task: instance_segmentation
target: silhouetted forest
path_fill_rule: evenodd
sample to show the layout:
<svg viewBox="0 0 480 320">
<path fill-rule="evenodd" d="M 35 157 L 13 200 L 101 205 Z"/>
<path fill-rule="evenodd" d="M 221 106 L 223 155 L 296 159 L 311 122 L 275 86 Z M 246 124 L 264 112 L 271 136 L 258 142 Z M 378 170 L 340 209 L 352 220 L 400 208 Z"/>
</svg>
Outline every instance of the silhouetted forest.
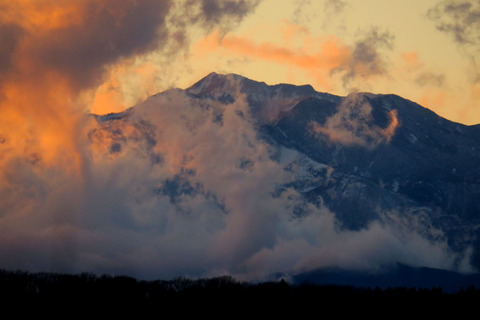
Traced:
<svg viewBox="0 0 480 320">
<path fill-rule="evenodd" d="M 254 309 L 270 310 L 280 314 L 284 311 L 322 309 L 336 309 L 340 313 L 344 312 L 376 310 L 380 307 L 394 307 L 399 312 L 421 308 L 438 310 L 451 309 L 462 310 L 466 307 L 476 307 L 480 300 L 480 289 L 473 287 L 465 288 L 455 293 L 448 293 L 439 288 L 423 289 L 400 287 L 382 289 L 347 286 L 328 285 L 290 284 L 285 281 L 254 283 L 240 282 L 229 276 L 195 280 L 184 278 L 170 280 L 142 281 L 126 276 L 97 275 L 89 273 L 76 274 L 36 273 L 2 270 L 0 274 L 0 300 L 4 306 L 16 305 L 58 308 L 58 306 L 79 307 L 112 307 L 118 312 L 135 308 L 139 310 L 175 310 L 181 313 L 189 313 L 213 311 L 219 308 L 232 308 L 233 313 Z"/>
</svg>

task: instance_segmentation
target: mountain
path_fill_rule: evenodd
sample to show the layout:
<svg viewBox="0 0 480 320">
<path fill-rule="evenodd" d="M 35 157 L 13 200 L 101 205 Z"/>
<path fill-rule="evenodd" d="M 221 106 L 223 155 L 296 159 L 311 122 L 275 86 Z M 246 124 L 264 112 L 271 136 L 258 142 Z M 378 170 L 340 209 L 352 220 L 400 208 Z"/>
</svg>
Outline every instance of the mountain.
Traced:
<svg viewBox="0 0 480 320">
<path fill-rule="evenodd" d="M 304 271 L 338 264 L 342 266 L 352 263 L 354 267 L 367 268 L 373 264 L 401 263 L 454 270 L 472 271 L 480 269 L 480 127 L 452 122 L 413 102 L 392 94 L 353 93 L 345 97 L 317 92 L 310 85 L 298 86 L 287 84 L 269 85 L 234 74 L 224 75 L 212 73 L 186 89 L 174 89 L 152 96 L 144 102 L 121 113 L 95 116 L 98 125 L 88 133 L 93 147 L 105 158 L 125 158 L 134 153 L 154 166 L 168 167 L 170 174 L 154 175 L 144 187 L 151 189 L 151 197 L 168 200 L 170 208 L 178 214 L 194 216 L 200 210 L 208 215 L 221 217 L 238 214 L 238 224 L 245 223 L 245 229 L 225 228 L 232 238 L 237 237 L 240 244 L 218 254 L 233 255 L 229 260 L 235 272 L 282 252 L 281 258 L 269 260 L 268 271 L 287 265 L 291 270 Z M 303 244 L 288 254 L 286 248 L 300 240 Z M 332 228 L 327 230 L 320 226 L 332 222 Z M 318 232 L 310 230 L 319 223 Z M 319 212 L 328 212 L 321 219 Z M 211 225 L 216 228 L 226 222 Z M 348 254 L 342 256 L 343 247 Z"/>
<path fill-rule="evenodd" d="M 451 293 L 455 293 L 467 288 L 480 286 L 480 274 L 469 274 L 467 275 L 450 271 L 423 267 L 416 268 L 400 264 L 397 264 L 376 272 L 364 272 L 353 270 L 347 270 L 335 267 L 318 269 L 313 271 L 302 273 L 294 276 L 292 282 L 300 285 L 304 284 L 325 286 L 328 285 L 344 285 L 348 286 L 385 289 L 403 287 L 422 289 L 440 288 L 445 291 Z"/>
</svg>

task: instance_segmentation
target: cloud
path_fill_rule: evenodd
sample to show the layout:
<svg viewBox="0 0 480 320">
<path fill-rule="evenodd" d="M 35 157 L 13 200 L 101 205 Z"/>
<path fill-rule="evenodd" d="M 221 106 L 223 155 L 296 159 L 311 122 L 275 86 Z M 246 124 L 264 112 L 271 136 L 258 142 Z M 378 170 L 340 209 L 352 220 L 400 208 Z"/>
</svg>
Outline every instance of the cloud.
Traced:
<svg viewBox="0 0 480 320">
<path fill-rule="evenodd" d="M 415 70 L 423 67 L 424 65 L 420 60 L 418 54 L 418 52 L 414 51 L 410 51 L 412 52 L 405 52 L 401 54 L 401 58 L 406 67 L 408 71 L 415 71 Z"/>
<path fill-rule="evenodd" d="M 158 52 L 166 57 L 188 50 L 190 28 L 196 28 L 201 30 L 215 25 L 222 31 L 234 26 L 255 8 L 259 1 L 195 1 L 195 14 L 187 4 L 191 1 L 147 0 L 143 1 L 109 0 L 63 1 L 59 2 L 43 0 L 37 1 L 20 0 L 15 2 L 2 1 L 0 17 L 1 73 L 0 104 L 3 114 L 0 124 L 0 134 L 7 141 L 3 144 L 8 146 L 9 157 L 29 152 L 41 162 L 50 163 L 59 157 L 73 157 L 77 166 L 81 166 L 82 159 L 78 151 L 82 144 L 76 131 L 83 124 L 85 112 L 93 101 L 98 109 L 102 103 L 119 102 L 121 97 L 117 89 L 126 89 L 116 81 L 120 70 L 135 66 L 135 72 L 141 68 L 136 64 L 142 57 L 153 52 Z M 99 88 L 103 88 L 104 95 L 95 95 Z"/>
<path fill-rule="evenodd" d="M 351 50 L 338 39 L 334 37 L 325 37 L 318 39 L 309 38 L 304 43 L 305 47 L 297 48 L 291 48 L 277 45 L 269 42 L 257 43 L 251 40 L 242 37 L 230 35 L 221 38 L 218 33 L 213 32 L 198 43 L 197 49 L 205 54 L 213 50 L 223 49 L 240 56 L 248 57 L 270 61 L 302 70 L 312 77 L 317 85 L 329 88 L 331 84 L 329 77 L 329 71 L 344 63 L 348 58 Z M 299 35 L 309 35 L 300 29 Z M 309 45 L 314 44 L 313 51 L 308 49 Z"/>
<path fill-rule="evenodd" d="M 125 58 L 149 51 L 162 42 L 161 31 L 165 29 L 165 19 L 170 6 L 168 1 L 146 1 L 140 2 L 103 0 L 74 2 L 30 1 L 2 2 L 1 26 L 2 33 L 8 35 L 1 45 L 8 48 L 2 69 L 2 81 L 0 106 L 4 115 L 0 121 L 1 134 L 6 137 L 5 161 L 24 156 L 36 159 L 35 164 L 52 165 L 57 162 L 75 166 L 77 171 L 81 169 L 83 160 L 80 151 L 83 143 L 78 132 L 84 121 L 85 102 L 79 99 L 80 92 L 94 88 L 102 83 L 107 67 Z"/>
<path fill-rule="evenodd" d="M 424 62 L 422 62 L 417 52 L 415 50 L 410 52 L 405 52 L 401 54 L 402 71 L 408 74 L 409 78 L 413 77 L 415 83 L 421 87 L 429 86 L 438 87 L 442 87 L 446 85 L 446 79 L 444 74 L 432 71 L 426 67 Z"/>
<path fill-rule="evenodd" d="M 382 53 L 382 49 L 392 50 L 393 44 L 394 36 L 385 30 L 383 32 L 376 28 L 372 28 L 360 35 L 360 39 L 356 40 L 351 50 L 352 50 L 351 54 L 348 60 L 332 70 L 332 73 L 340 73 L 342 76 L 343 84 L 345 88 L 350 88 L 352 80 L 361 79 L 367 79 L 371 77 L 386 75 L 388 70 L 387 60 Z"/>
<path fill-rule="evenodd" d="M 328 0 L 326 1 L 325 2 L 324 7 L 327 14 L 337 14 L 341 13 L 346 9 L 347 5 L 347 4 L 345 1 L 341 0 Z"/>
<path fill-rule="evenodd" d="M 216 31 L 200 40 L 196 47 L 197 51 L 206 54 L 212 51 L 225 49 L 234 54 L 243 57 L 259 59 L 273 62 L 303 71 L 312 79 L 314 84 L 322 87 L 322 90 L 330 91 L 335 89 L 339 77 L 343 88 L 349 90 L 355 90 L 360 83 L 365 87 L 370 79 L 388 75 L 388 62 L 382 51 L 384 49 L 392 49 L 394 36 L 387 32 L 382 32 L 375 28 L 359 34 L 359 39 L 352 45 L 346 44 L 341 40 L 333 36 L 313 37 L 306 29 L 291 23 L 287 23 L 284 29 L 285 43 L 279 44 L 268 42 L 257 43 L 244 37 L 229 35 L 222 37 Z M 293 33 L 297 38 L 303 40 L 299 46 L 292 45 L 290 40 Z"/>
<path fill-rule="evenodd" d="M 200 30 L 219 24 L 218 28 L 224 31 L 236 25 L 259 2 L 255 1 L 195 1 L 195 5 L 201 7 L 194 19 L 186 14 L 190 12 L 189 1 L 147 0 L 143 1 L 117 0 L 54 1 L 44 0 L 34 1 L 21 0 L 13 2 L 0 0 L 0 108 L 2 115 L 0 122 L 0 224 L 12 229 L 1 236 L 2 251 L 9 253 L 10 261 L 4 260 L 4 267 L 55 270 L 66 270 L 77 267 L 81 269 L 84 256 L 110 263 L 109 254 L 99 256 L 84 243 L 95 246 L 95 242 L 105 240 L 109 246 L 117 241 L 124 244 L 121 239 L 109 240 L 113 235 L 82 227 L 91 224 L 89 212 L 97 213 L 99 221 L 111 219 L 106 212 L 126 212 L 125 202 L 109 207 L 88 192 L 90 186 L 94 191 L 96 184 L 92 182 L 92 156 L 86 131 L 92 120 L 86 113 L 91 102 L 89 92 L 94 92 L 105 82 L 111 84 L 114 92 L 115 84 L 110 78 L 110 72 L 121 69 L 123 65 L 156 51 L 168 58 L 169 54 L 185 52 L 188 48 L 191 27 Z M 125 196 L 118 185 L 103 195 L 113 201 L 113 196 Z M 124 218 L 115 223 L 125 224 L 130 220 L 124 215 L 119 215 Z M 192 19 L 182 18 L 183 25 L 177 24 L 179 15 Z M 124 258 L 116 256 L 113 266 Z M 95 202 L 90 205 L 86 199 L 90 199 Z M 111 101 L 107 96 L 103 101 Z"/>
<path fill-rule="evenodd" d="M 463 51 L 470 59 L 475 71 L 474 78 L 474 82 L 480 81 L 480 74 L 478 68 L 478 53 L 480 49 L 480 3 L 477 1 L 453 0 L 444 0 L 428 10 L 427 15 L 435 24 L 436 28 L 440 31 L 450 35 L 455 42 L 461 47 Z"/>
<path fill-rule="evenodd" d="M 296 0 L 295 3 L 296 6 L 293 15 L 293 19 L 296 24 L 306 21 L 310 21 L 313 17 L 314 11 L 310 10 L 312 5 L 311 0 Z"/>
<path fill-rule="evenodd" d="M 372 113 L 373 108 L 368 100 L 368 94 L 358 93 L 352 93 L 342 102 L 338 108 L 338 112 L 327 119 L 324 125 L 313 122 L 310 125 L 310 130 L 315 134 L 322 136 L 326 136 L 330 142 L 339 143 L 346 145 L 357 145 L 369 148 L 374 148 L 383 143 L 388 143 L 394 135 L 399 124 L 396 110 L 390 110 L 387 114 L 389 121 L 388 126 L 384 128 L 376 125 Z"/>
<path fill-rule="evenodd" d="M 47 1 L 41 1 L 34 6 L 28 1 L 21 1 L 15 4 L 4 4 L 5 13 L 3 18 L 10 22 L 2 27 L 2 33 L 8 32 L 9 36 L 4 40 L 9 47 L 16 43 L 19 35 L 18 28 L 28 29 L 24 51 L 28 51 L 35 64 L 40 64 L 50 69 L 56 70 L 65 75 L 80 89 L 99 83 L 105 67 L 123 58 L 144 53 L 163 46 L 173 41 L 178 45 L 186 45 L 181 39 L 187 39 L 187 31 L 193 24 L 199 24 L 204 28 L 214 27 L 225 30 L 239 22 L 258 5 L 259 1 L 219 1 L 215 0 L 193 1 L 166 1 L 147 0 L 139 2 L 124 0 L 116 1 L 108 0 L 94 1 L 88 0 L 83 2 L 67 3 L 54 3 Z"/>
<path fill-rule="evenodd" d="M 22 56 L 23 62 L 35 71 L 39 71 L 43 68 L 60 74 L 66 78 L 74 89 L 79 90 L 98 84 L 102 79 L 104 67 L 115 62 L 119 59 L 151 50 L 159 44 L 165 36 L 161 34 L 165 27 L 165 21 L 170 5 L 168 1 L 155 1 L 149 0 L 140 2 L 104 0 L 100 1 L 87 1 L 71 3 L 54 3 L 46 1 L 41 1 L 34 5 L 27 1 L 21 1 L 15 4 L 6 5 L 9 22 L 25 30 L 21 44 L 15 54 Z M 20 64 L 16 69 L 22 69 Z"/>
<path fill-rule="evenodd" d="M 166 24 L 166 28 L 168 31 L 168 40 L 162 49 L 165 57 L 178 55 L 181 52 L 188 52 L 192 30 L 209 32 L 214 29 L 223 35 L 234 28 L 248 15 L 253 13 L 262 0 L 203 0 L 199 1 L 191 0 L 182 0 L 178 1 L 171 1 L 172 5 L 171 9 L 168 13 Z"/>
<path fill-rule="evenodd" d="M 437 87 L 442 87 L 445 83 L 445 75 L 431 72 L 423 72 L 419 74 L 415 80 L 415 83 L 422 87 L 425 86 L 429 85 Z"/>
<path fill-rule="evenodd" d="M 334 214 L 324 207 L 306 203 L 301 195 L 290 187 L 278 192 L 278 187 L 292 181 L 293 177 L 272 155 L 287 151 L 270 145 L 260 139 L 245 96 L 236 91 L 234 103 L 224 104 L 205 99 L 197 100 L 178 88 L 152 97 L 140 105 L 109 121 L 88 121 L 84 134 L 89 138 L 89 145 L 81 151 L 85 162 L 82 175 L 76 175 L 63 167 L 41 168 L 24 161 L 10 161 L 2 172 L 0 212 L 0 251 L 2 268 L 75 272 L 86 271 L 123 274 L 149 279 L 230 274 L 245 280 L 259 280 L 277 271 L 296 272 L 333 265 L 357 269 L 373 268 L 396 261 L 412 264 L 449 268 L 453 265 L 448 250 L 443 242 L 431 243 L 408 228 L 402 230 L 376 223 L 361 231 L 338 230 Z M 303 207 L 306 214 L 300 217 L 295 215 L 295 207 Z M 301 156 L 292 151 L 291 159 Z"/>
<path fill-rule="evenodd" d="M 42 34 L 42 38 L 35 39 L 30 45 L 29 49 L 36 52 L 42 63 L 50 69 L 57 70 L 73 81 L 75 87 L 84 88 L 97 84 L 102 78 L 103 68 L 117 61 L 122 58 L 147 52 L 162 44 L 166 37 L 165 22 L 170 6 L 167 1 L 156 1 L 148 0 L 143 2 L 114 1 L 92 2 L 83 9 L 83 20 L 81 25 L 74 24 L 46 31 Z"/>
<path fill-rule="evenodd" d="M 295 0 L 294 5 L 295 10 L 293 12 L 291 19 L 295 24 L 304 26 L 314 24 L 320 24 L 320 28 L 324 33 L 331 32 L 334 30 L 341 30 L 341 32 L 345 32 L 346 28 L 345 15 L 349 6 L 348 2 L 341 0 L 311 1 L 310 0 Z"/>
<path fill-rule="evenodd" d="M 360 246 L 364 252 L 378 253 L 378 261 L 389 261 L 398 256 L 381 259 L 392 243 L 406 252 L 418 252 L 416 242 L 401 241 L 385 242 L 381 226 L 359 233 L 336 232 L 333 214 L 323 207 L 309 206 L 310 215 L 304 219 L 294 219 L 292 207 L 304 205 L 301 195 L 290 189 L 275 195 L 275 187 L 288 182 L 291 177 L 271 155 L 277 151 L 258 137 L 244 98 L 239 97 L 230 105 L 204 101 L 197 103 L 179 89 L 152 97 L 134 110 L 126 111 L 120 119 L 101 122 L 85 114 L 89 102 L 83 94 L 101 88 L 108 92 L 117 88 L 116 78 L 123 68 L 139 67 L 132 61 L 158 49 L 168 62 L 169 55 L 187 51 L 192 28 L 220 30 L 214 39 L 239 52 L 263 55 L 269 59 L 307 69 L 313 65 L 322 72 L 345 64 L 353 56 L 350 48 L 334 39 L 326 39 L 321 44 L 318 56 L 265 44 L 260 45 L 225 35 L 225 30 L 233 27 L 255 7 L 256 1 L 65 1 L 40 1 L 1 2 L 0 19 L 2 53 L 0 110 L 0 252 L 2 268 L 68 272 L 124 273 L 144 278 L 230 274 L 259 278 L 275 268 L 276 260 L 288 271 L 342 261 L 343 265 L 362 265 L 344 256 L 334 256 L 340 242 L 348 243 L 352 251 Z M 425 244 L 420 251 L 439 251 L 447 257 L 442 244 Z M 302 261 L 289 258 L 289 252 L 303 252 Z M 436 266 L 449 267 L 446 258 L 434 260 Z M 422 263 L 421 259 L 400 257 L 403 262 Z M 377 251 L 378 243 L 386 245 Z"/>
<path fill-rule="evenodd" d="M 199 17 L 203 17 L 203 24 L 208 26 L 217 28 L 220 25 L 231 27 L 231 25 L 239 22 L 257 6 L 260 2 L 260 0 L 241 0 L 237 1 L 233 0 L 203 0 L 199 5 L 201 9 L 200 12 Z"/>
<path fill-rule="evenodd" d="M 310 22 L 314 19 L 318 19 L 320 12 L 319 8 L 314 6 L 318 3 L 314 3 L 310 0 L 295 0 L 295 10 L 293 14 L 293 19 L 295 23 L 301 24 L 306 22 Z M 344 12 L 348 5 L 345 1 L 341 0 L 327 0 L 323 2 L 323 10 L 326 16 L 322 18 L 329 22 L 331 22 L 333 16 L 338 17 L 338 15 Z M 327 27 L 326 23 L 323 27 Z"/>
<path fill-rule="evenodd" d="M 480 35 L 479 31 L 480 23 L 480 6 L 477 1 L 454 0 L 445 0 L 428 10 L 428 17 L 434 21 L 438 30 L 451 34 L 456 42 L 460 44 L 469 44 L 478 45 L 480 40 Z"/>
<path fill-rule="evenodd" d="M 303 220 L 292 222 L 292 227 L 288 230 L 293 238 L 281 239 L 275 247 L 262 249 L 250 259 L 247 263 L 252 266 L 260 267 L 263 272 L 272 274 L 281 267 L 294 273 L 312 270 L 312 267 L 316 268 L 336 266 L 352 270 L 367 270 L 373 273 L 384 266 L 400 260 L 407 264 L 428 266 L 449 265 L 451 261 L 445 253 L 449 250 L 443 245 L 434 245 L 414 232 L 407 232 L 399 238 L 394 229 L 374 222 L 366 229 L 359 231 L 338 231 L 333 228 L 333 222 L 327 214 L 314 214 Z M 298 234 L 293 236 L 297 232 L 303 232 L 303 237 Z"/>
<path fill-rule="evenodd" d="M 0 75 L 8 72 L 13 64 L 14 54 L 23 33 L 22 28 L 16 25 L 12 24 L 4 24 L 0 26 L 0 61 L 2 61 L 0 68 Z"/>
</svg>

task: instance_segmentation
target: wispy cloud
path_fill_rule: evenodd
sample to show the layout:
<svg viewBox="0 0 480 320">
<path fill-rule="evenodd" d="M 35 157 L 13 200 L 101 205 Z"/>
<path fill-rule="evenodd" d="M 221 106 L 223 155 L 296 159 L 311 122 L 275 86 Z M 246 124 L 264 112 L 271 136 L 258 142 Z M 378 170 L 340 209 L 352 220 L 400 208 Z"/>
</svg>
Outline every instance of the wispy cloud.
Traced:
<svg viewBox="0 0 480 320">
<path fill-rule="evenodd" d="M 442 87 L 445 83 L 445 75 L 431 72 L 421 72 L 423 73 L 419 74 L 415 81 L 418 85 L 423 87 L 424 86 L 429 85 L 437 87 Z"/>
<path fill-rule="evenodd" d="M 337 14 L 341 13 L 346 9 L 348 5 L 346 1 L 340 0 L 329 0 L 325 1 L 324 7 L 327 14 Z"/>
<path fill-rule="evenodd" d="M 237 55 L 270 61 L 300 69 L 312 77 L 317 85 L 329 87 L 329 71 L 338 67 L 348 60 L 351 54 L 350 48 L 343 44 L 339 39 L 332 37 L 326 37 L 318 40 L 315 46 L 316 50 L 311 52 L 305 48 L 290 48 L 277 45 L 269 42 L 257 43 L 246 38 L 230 35 L 220 38 L 217 33 L 213 33 L 200 41 L 197 48 L 206 52 L 222 48 L 226 49 L 232 53 Z"/>
<path fill-rule="evenodd" d="M 373 78 L 388 75 L 389 64 L 382 50 L 391 50 L 394 38 L 390 33 L 380 31 L 374 28 L 360 34 L 354 44 L 350 45 L 333 36 L 313 37 L 303 28 L 292 29 L 293 24 L 288 24 L 289 35 L 296 32 L 297 37 L 303 39 L 303 44 L 299 46 L 281 45 L 269 42 L 257 43 L 247 38 L 230 35 L 223 37 L 214 32 L 200 41 L 196 50 L 208 52 L 220 49 L 226 49 L 236 55 L 274 62 L 301 70 L 307 74 L 314 82 L 324 90 L 332 90 L 335 86 L 337 77 L 341 78 L 343 88 L 349 90 L 355 90 L 358 81 L 366 81 Z"/>
<path fill-rule="evenodd" d="M 371 77 L 386 75 L 388 71 L 388 64 L 386 58 L 382 53 L 382 49 L 391 50 L 393 46 L 394 36 L 386 31 L 381 31 L 376 28 L 371 28 L 371 29 L 361 34 L 352 47 L 349 59 L 339 66 L 333 69 L 331 73 L 341 73 L 344 87 L 349 88 L 351 87 L 351 82 L 356 79 L 367 79 Z"/>
<path fill-rule="evenodd" d="M 428 11 L 427 16 L 434 22 L 437 29 L 451 36 L 454 41 L 458 44 L 463 51 L 470 59 L 474 68 L 474 82 L 480 81 L 480 73 L 478 63 L 478 57 L 480 50 L 480 3 L 477 1 L 455 0 L 443 0 Z"/>
</svg>

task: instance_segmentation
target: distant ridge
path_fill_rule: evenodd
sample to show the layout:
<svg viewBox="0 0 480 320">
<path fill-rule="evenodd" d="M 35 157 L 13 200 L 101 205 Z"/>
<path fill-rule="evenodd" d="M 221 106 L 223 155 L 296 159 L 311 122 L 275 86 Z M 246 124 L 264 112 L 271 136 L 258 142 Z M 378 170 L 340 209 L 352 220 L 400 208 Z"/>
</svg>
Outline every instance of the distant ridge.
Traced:
<svg viewBox="0 0 480 320">
<path fill-rule="evenodd" d="M 292 278 L 293 283 L 299 285 L 303 284 L 320 285 L 339 285 L 369 288 L 379 288 L 383 289 L 399 287 L 422 289 L 440 288 L 446 292 L 455 293 L 473 287 L 480 288 L 480 273 L 465 274 L 444 270 L 424 267 L 416 268 L 401 264 L 397 264 L 376 272 L 370 271 L 362 271 L 348 270 L 336 267 L 334 268 L 323 268 L 308 272 L 298 274 Z"/>
</svg>

